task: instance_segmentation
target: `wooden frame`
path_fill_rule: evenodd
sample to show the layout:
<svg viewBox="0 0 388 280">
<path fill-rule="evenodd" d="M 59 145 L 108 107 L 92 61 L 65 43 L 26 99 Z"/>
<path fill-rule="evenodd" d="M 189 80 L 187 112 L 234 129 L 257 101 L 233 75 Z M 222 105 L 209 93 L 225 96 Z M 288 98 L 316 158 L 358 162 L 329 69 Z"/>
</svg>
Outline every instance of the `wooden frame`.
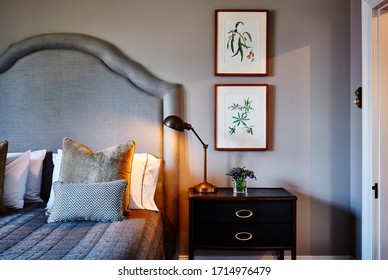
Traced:
<svg viewBox="0 0 388 280">
<path fill-rule="evenodd" d="M 215 84 L 215 99 L 214 136 L 215 142 L 214 144 L 215 150 L 267 150 L 267 133 L 268 123 L 267 119 L 268 97 L 268 84 Z"/>
<path fill-rule="evenodd" d="M 222 76 L 264 76 L 268 75 L 268 64 L 267 60 L 268 52 L 267 41 L 268 35 L 268 10 L 215 10 L 215 75 Z"/>
</svg>

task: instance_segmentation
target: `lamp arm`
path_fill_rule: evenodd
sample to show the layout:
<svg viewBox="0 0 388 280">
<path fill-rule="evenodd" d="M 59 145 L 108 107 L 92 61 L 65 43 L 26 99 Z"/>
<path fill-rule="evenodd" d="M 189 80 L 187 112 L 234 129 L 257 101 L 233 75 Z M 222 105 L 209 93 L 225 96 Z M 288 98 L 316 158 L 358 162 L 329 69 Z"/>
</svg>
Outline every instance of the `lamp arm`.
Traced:
<svg viewBox="0 0 388 280">
<path fill-rule="evenodd" d="M 207 149 L 209 145 L 204 143 L 197 133 L 196 132 L 191 125 L 185 122 L 179 117 L 174 115 L 170 115 L 163 120 L 163 124 L 169 127 L 178 131 L 182 132 L 185 130 L 192 130 L 195 135 L 201 143 L 203 145 L 204 153 L 204 181 L 194 186 L 195 191 L 200 192 L 215 192 L 217 187 L 212 184 L 207 182 Z"/>
<path fill-rule="evenodd" d="M 202 144 L 203 145 L 204 153 L 204 182 L 207 182 L 207 152 L 208 144 L 205 144 L 196 132 L 191 126 L 190 128 Z"/>
<path fill-rule="evenodd" d="M 205 144 L 196 132 L 193 127 L 188 128 L 193 131 L 193 132 L 202 144 L 205 149 L 205 145 L 207 149 L 208 145 L 209 144 Z"/>
</svg>

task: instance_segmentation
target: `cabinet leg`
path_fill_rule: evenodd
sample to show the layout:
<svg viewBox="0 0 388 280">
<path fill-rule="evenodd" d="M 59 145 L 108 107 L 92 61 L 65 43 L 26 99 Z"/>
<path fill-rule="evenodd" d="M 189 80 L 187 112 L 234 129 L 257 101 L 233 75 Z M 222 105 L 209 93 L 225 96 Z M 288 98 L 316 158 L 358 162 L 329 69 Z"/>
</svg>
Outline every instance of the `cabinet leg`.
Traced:
<svg viewBox="0 0 388 280">
<path fill-rule="evenodd" d="M 188 255 L 189 259 L 189 260 L 193 260 L 194 258 L 194 250 L 193 250 L 189 248 L 189 257 Z"/>
<path fill-rule="evenodd" d="M 291 254 L 293 254 L 291 256 L 292 260 L 296 260 L 296 250 L 294 249 L 295 250 L 291 250 Z"/>
<path fill-rule="evenodd" d="M 284 250 L 279 250 L 278 253 L 278 259 L 280 260 L 284 260 Z"/>
</svg>

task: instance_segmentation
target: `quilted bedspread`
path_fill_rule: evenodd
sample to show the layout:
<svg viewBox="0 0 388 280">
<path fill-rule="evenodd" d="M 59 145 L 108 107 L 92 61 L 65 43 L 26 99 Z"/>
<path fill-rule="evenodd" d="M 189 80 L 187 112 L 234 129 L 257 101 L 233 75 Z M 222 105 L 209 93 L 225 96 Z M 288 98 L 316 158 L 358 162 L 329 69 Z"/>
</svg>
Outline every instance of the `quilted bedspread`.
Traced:
<svg viewBox="0 0 388 280">
<path fill-rule="evenodd" d="M 20 211 L 16 211 L 0 218 L 0 259 L 18 259 L 22 260 L 37 259 L 48 260 L 77 259 L 162 259 L 164 255 L 163 227 L 161 215 L 156 212 L 145 210 L 133 210 L 129 219 L 117 222 L 91 222 L 93 221 L 47 223 L 47 218 L 44 207 L 40 206 L 28 207 Z"/>
</svg>

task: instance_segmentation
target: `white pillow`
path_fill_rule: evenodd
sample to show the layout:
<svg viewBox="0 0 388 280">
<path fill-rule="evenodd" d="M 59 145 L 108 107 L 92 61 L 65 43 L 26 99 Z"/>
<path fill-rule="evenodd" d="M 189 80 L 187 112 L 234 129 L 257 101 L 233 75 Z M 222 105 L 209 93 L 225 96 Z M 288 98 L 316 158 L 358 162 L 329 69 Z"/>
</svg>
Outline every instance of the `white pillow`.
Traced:
<svg viewBox="0 0 388 280">
<path fill-rule="evenodd" d="M 44 148 L 43 150 L 33 151 L 30 152 L 30 156 L 28 168 L 28 173 L 24 198 L 25 202 L 42 202 L 40 195 L 42 180 L 43 161 L 47 152 Z M 22 155 L 24 153 L 8 153 L 9 158 L 14 158 Z"/>
<path fill-rule="evenodd" d="M 158 211 L 158 209 L 155 203 L 154 198 L 158 177 L 161 160 L 149 154 L 145 153 L 135 153 L 132 166 L 131 178 L 130 191 L 130 209 L 144 209 Z"/>
<path fill-rule="evenodd" d="M 26 189 L 26 185 L 28 174 L 28 169 L 30 158 L 30 151 L 20 154 L 7 154 L 4 181 L 4 188 L 2 201 L 2 205 L 6 207 L 19 209 L 23 208 L 24 204 L 24 196 Z"/>
<path fill-rule="evenodd" d="M 61 160 L 62 156 L 62 150 L 58 148 L 57 153 L 52 153 L 52 159 L 54 167 L 52 177 L 52 183 L 58 181 L 60 169 Z M 50 209 L 53 205 L 54 201 L 54 190 L 53 185 L 52 185 L 49 199 L 47 203 L 46 209 Z"/>
<path fill-rule="evenodd" d="M 42 182 L 42 178 L 43 162 L 46 155 L 46 150 L 31 151 L 30 155 L 30 159 L 28 169 L 28 174 L 26 186 L 26 191 L 24 197 L 25 202 L 41 202 L 43 201 L 40 196 L 41 186 Z"/>
</svg>

